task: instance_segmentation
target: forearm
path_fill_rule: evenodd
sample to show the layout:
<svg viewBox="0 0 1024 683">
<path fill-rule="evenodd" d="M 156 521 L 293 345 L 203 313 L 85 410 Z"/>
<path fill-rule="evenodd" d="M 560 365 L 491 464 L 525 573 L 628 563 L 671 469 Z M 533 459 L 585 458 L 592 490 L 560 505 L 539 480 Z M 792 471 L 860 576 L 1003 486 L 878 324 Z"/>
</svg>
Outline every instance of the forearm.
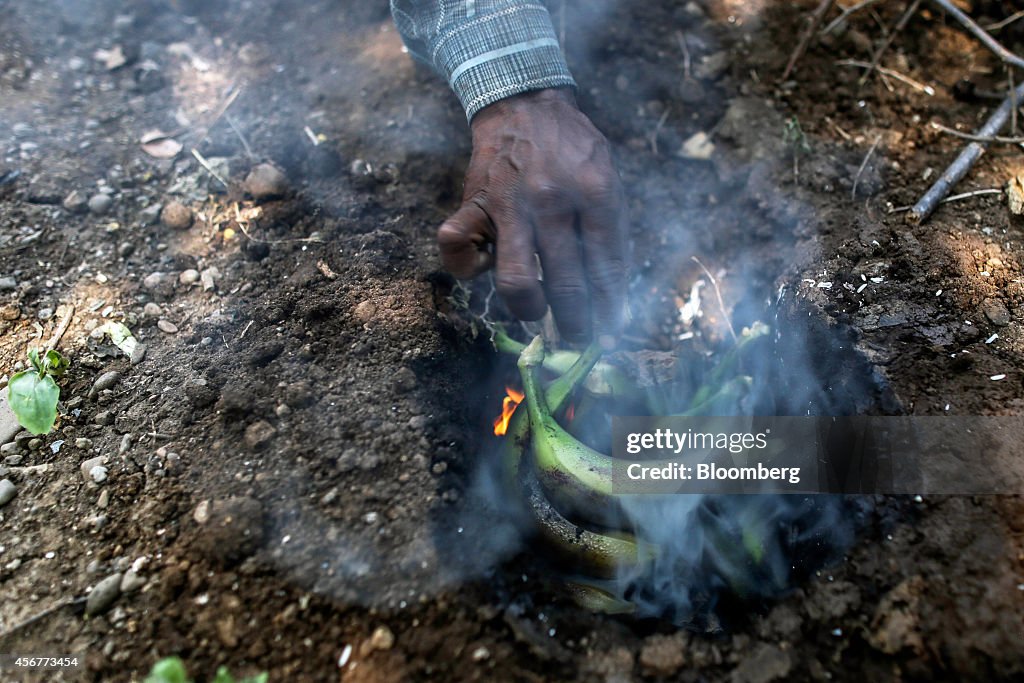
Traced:
<svg viewBox="0 0 1024 683">
<path fill-rule="evenodd" d="M 391 0 L 392 14 L 405 43 L 414 57 L 430 65 L 447 80 L 462 104 L 468 119 L 488 105 L 516 94 L 548 88 L 576 87 L 559 46 L 548 12 L 541 3 L 524 0 Z"/>
</svg>

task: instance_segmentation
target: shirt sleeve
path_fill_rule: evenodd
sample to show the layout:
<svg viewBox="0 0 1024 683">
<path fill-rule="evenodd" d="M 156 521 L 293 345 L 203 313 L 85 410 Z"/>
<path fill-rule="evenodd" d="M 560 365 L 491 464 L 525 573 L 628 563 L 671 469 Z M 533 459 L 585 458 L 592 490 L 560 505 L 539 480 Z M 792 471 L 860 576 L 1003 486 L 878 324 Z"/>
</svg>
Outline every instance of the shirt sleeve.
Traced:
<svg viewBox="0 0 1024 683">
<path fill-rule="evenodd" d="M 485 106 L 513 95 L 539 89 L 576 85 L 567 66 L 546 8 L 538 2 L 522 0 L 391 0 L 391 10 L 398 29 L 410 53 L 417 59 L 426 63 L 446 79 L 462 104 L 468 119 Z"/>
</svg>

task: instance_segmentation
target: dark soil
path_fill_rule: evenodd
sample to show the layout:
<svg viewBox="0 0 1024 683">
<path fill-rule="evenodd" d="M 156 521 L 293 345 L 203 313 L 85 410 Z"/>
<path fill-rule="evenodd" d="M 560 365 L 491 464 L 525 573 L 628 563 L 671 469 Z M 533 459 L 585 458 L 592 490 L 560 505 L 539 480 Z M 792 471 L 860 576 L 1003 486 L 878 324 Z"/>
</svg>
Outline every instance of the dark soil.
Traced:
<svg viewBox="0 0 1024 683">
<path fill-rule="evenodd" d="M 872 498 L 860 537 L 844 559 L 715 635 L 587 613 L 551 585 L 535 551 L 472 504 L 478 464 L 496 447 L 488 432 L 509 367 L 496 358 L 478 321 L 490 283 L 457 284 L 439 268 L 432 232 L 458 201 L 469 144 L 464 116 L 442 82 L 412 65 L 382 3 L 149 1 L 133 3 L 0 1 L 0 275 L 17 283 L 1 293 L 0 373 L 11 374 L 29 346 L 43 344 L 75 305 L 60 347 L 72 360 L 59 429 L 5 470 L 19 493 L 0 513 L 0 653 L 75 654 L 87 662 L 81 672 L 25 674 L 23 680 L 139 681 L 158 658 L 178 653 L 202 681 L 223 664 L 237 673 L 269 672 L 271 681 L 541 680 L 1003 680 L 1024 677 L 1024 507 L 1019 497 Z M 705 266 L 716 275 L 734 327 L 767 318 L 779 329 L 778 351 L 795 370 L 767 394 L 785 412 L 1015 415 L 1024 410 L 1023 226 L 997 194 L 944 205 L 925 225 L 911 226 L 889 209 L 912 204 L 963 143 L 930 127 L 930 121 L 973 129 L 997 103 L 984 93 L 1005 89 L 999 61 L 935 13 L 920 14 L 896 39 L 882 64 L 936 88 L 932 97 L 894 79 L 856 83 L 862 71 L 835 62 L 865 59 L 903 9 L 883 2 L 813 44 L 788 83 L 776 84 L 812 3 L 712 2 L 590 3 L 551 5 L 587 111 L 615 147 L 633 214 L 633 316 L 627 347 L 713 354 L 728 347 L 727 319 L 706 289 L 702 317 L 684 326 L 677 313 Z M 102 614 L 85 618 L 75 602 L 5 636 L 14 625 L 129 568 L 145 582 Z M 999 187 L 1020 170 L 1020 150 L 994 147 L 958 190 Z M 107 319 L 124 321 L 148 350 L 137 365 L 90 332 Z M 283 196 L 253 198 L 243 182 L 254 164 L 275 163 L 289 180 Z M 152 128 L 171 133 L 186 147 L 174 160 L 154 159 L 137 142 Z M 177 199 L 196 212 L 191 228 L 170 230 L 152 208 Z M 701 130 L 716 146 L 710 160 L 687 159 L 676 152 Z M 114 202 L 105 215 L 79 211 L 68 194 L 89 198 L 105 188 Z M 106 455 L 110 477 L 98 485 L 79 470 L 83 460 Z M 990 23 L 1008 15 L 1000 4 L 975 2 L 971 12 Z M 128 63 L 110 70 L 94 53 L 117 46 Z M 123 374 L 113 387 L 89 396 L 95 378 L 112 369 Z M 1008 46 L 1024 49 L 1021 21 L 998 33 Z M 215 276 L 212 289 L 178 277 L 191 268 Z M 193 147 L 228 182 L 225 188 L 189 152 Z"/>
</svg>

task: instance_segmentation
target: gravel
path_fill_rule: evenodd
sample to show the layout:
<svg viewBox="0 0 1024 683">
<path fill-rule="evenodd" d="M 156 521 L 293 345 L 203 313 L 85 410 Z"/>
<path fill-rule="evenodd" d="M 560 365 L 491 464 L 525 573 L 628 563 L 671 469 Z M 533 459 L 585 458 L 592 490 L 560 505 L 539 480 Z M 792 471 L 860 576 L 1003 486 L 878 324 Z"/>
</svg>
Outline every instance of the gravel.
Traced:
<svg viewBox="0 0 1024 683">
<path fill-rule="evenodd" d="M 283 196 L 287 191 L 287 180 L 285 174 L 275 166 L 267 163 L 255 165 L 246 178 L 244 185 L 247 192 L 255 199 L 268 199 Z"/>
<path fill-rule="evenodd" d="M 178 331 L 178 327 L 173 323 L 165 319 L 160 319 L 157 324 L 159 330 L 167 334 L 176 334 Z"/>
<path fill-rule="evenodd" d="M 94 469 L 99 468 L 104 469 L 104 479 L 106 476 L 106 469 L 104 466 L 106 462 L 105 456 L 97 456 L 83 461 L 80 466 L 80 470 L 84 480 L 88 482 L 95 481 L 92 473 Z"/>
<path fill-rule="evenodd" d="M 165 227 L 175 230 L 187 230 L 192 224 L 194 219 L 192 210 L 181 202 L 173 201 L 165 205 L 161 211 L 160 216 L 160 220 Z"/>
<path fill-rule="evenodd" d="M 7 479 L 0 480 L 0 507 L 4 506 L 12 500 L 17 495 L 17 489 L 11 481 Z"/>
<path fill-rule="evenodd" d="M 90 212 L 95 215 L 103 215 L 109 211 L 113 204 L 113 200 L 110 195 L 101 193 L 102 194 L 97 194 L 89 198 L 87 205 Z"/>
<path fill-rule="evenodd" d="M 120 573 L 115 573 L 102 580 L 92 589 L 87 598 L 85 612 L 87 616 L 94 616 L 102 613 L 109 609 L 117 599 L 121 592 L 121 584 L 124 576 Z"/>
<path fill-rule="evenodd" d="M 183 271 L 179 275 L 179 282 L 183 285 L 189 286 L 199 281 L 200 277 L 200 273 L 194 269 L 188 269 Z"/>
</svg>

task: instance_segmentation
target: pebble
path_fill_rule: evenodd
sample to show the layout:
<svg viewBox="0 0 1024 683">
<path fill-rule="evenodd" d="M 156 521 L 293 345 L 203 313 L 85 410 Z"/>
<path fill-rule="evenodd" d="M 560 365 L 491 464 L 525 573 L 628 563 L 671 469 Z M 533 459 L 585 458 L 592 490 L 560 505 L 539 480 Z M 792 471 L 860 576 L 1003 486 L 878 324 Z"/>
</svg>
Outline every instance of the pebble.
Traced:
<svg viewBox="0 0 1024 683">
<path fill-rule="evenodd" d="M 21 313 L 19 305 L 15 303 L 13 303 L 0 306 L 0 319 L 11 321 L 16 320 L 20 317 Z"/>
<path fill-rule="evenodd" d="M 121 592 L 121 584 L 124 576 L 120 573 L 115 573 L 102 580 L 92 589 L 87 598 L 85 612 L 87 616 L 94 616 L 102 613 L 109 609 L 117 599 Z"/>
<path fill-rule="evenodd" d="M 8 291 L 16 289 L 17 285 L 17 282 L 15 278 L 11 276 L 4 276 L 0 278 L 0 291 Z"/>
<path fill-rule="evenodd" d="M 96 506 L 102 509 L 108 508 L 109 503 L 109 489 L 103 489 L 97 499 Z"/>
<path fill-rule="evenodd" d="M 104 466 L 106 462 L 105 456 L 97 456 L 83 461 L 80 466 L 81 473 L 86 482 L 92 481 L 94 480 L 92 472 L 95 468 L 100 468 L 104 469 L 104 478 L 106 474 L 106 469 Z"/>
<path fill-rule="evenodd" d="M 202 285 L 204 291 L 210 291 L 216 289 L 216 279 L 220 277 L 220 271 L 215 267 L 211 267 L 203 270 L 200 275 L 200 278 Z"/>
<path fill-rule="evenodd" d="M 1000 326 L 1005 326 L 1009 324 L 1011 320 L 1010 314 L 1007 308 L 1003 302 L 997 299 L 987 298 L 982 303 L 982 309 L 985 315 L 993 325 Z"/>
<path fill-rule="evenodd" d="M 375 651 L 386 651 L 391 649 L 395 643 L 395 637 L 392 631 L 386 626 L 383 625 L 376 628 L 368 641 L 366 649 L 370 652 Z"/>
<path fill-rule="evenodd" d="M 119 244 L 118 249 L 118 255 L 122 258 L 126 258 L 130 256 L 134 251 L 135 247 L 133 243 L 128 241 L 126 241 Z"/>
<path fill-rule="evenodd" d="M 109 425 L 113 424 L 114 420 L 114 416 L 112 412 L 108 411 L 101 411 L 95 415 L 93 420 L 95 424 L 104 425 Z"/>
<path fill-rule="evenodd" d="M 33 451 L 41 449 L 44 443 L 41 438 L 33 438 L 28 441 L 28 448 Z"/>
<path fill-rule="evenodd" d="M 264 420 L 260 420 L 248 426 L 245 431 L 244 440 L 247 446 L 254 450 L 258 450 L 264 448 L 276 434 L 275 428 Z"/>
<path fill-rule="evenodd" d="M 83 450 L 87 450 L 92 448 L 92 440 L 86 437 L 80 437 L 76 439 L 75 444 L 76 447 Z"/>
<path fill-rule="evenodd" d="M 160 220 L 160 216 L 164 205 L 157 203 L 147 206 L 140 211 L 139 214 L 143 226 L 148 226 L 156 224 Z"/>
<path fill-rule="evenodd" d="M 183 285 L 191 285 L 199 281 L 200 277 L 200 273 L 194 269 L 188 269 L 183 271 L 179 275 L 179 282 Z"/>
<path fill-rule="evenodd" d="M 12 467 L 20 466 L 23 461 L 24 457 L 21 455 L 9 455 L 5 457 L 4 462 L 5 465 Z"/>
<path fill-rule="evenodd" d="M 167 334 L 176 334 L 178 331 L 178 327 L 173 323 L 165 319 L 160 319 L 157 324 L 157 327 L 163 332 Z"/>
<path fill-rule="evenodd" d="M 0 507 L 4 506 L 12 500 L 17 495 L 17 489 L 11 481 L 7 479 L 0 480 Z"/>
<path fill-rule="evenodd" d="M 145 316 L 150 317 L 159 317 L 163 313 L 162 309 L 159 304 L 153 302 L 149 302 L 145 304 L 143 311 Z"/>
<path fill-rule="evenodd" d="M 165 227 L 176 230 L 185 230 L 192 226 L 193 220 L 193 213 L 191 209 L 182 203 L 177 201 L 172 201 L 163 207 L 160 214 L 161 221 Z"/>
<path fill-rule="evenodd" d="M 147 580 L 134 571 L 129 571 L 124 574 L 120 584 L 120 589 L 121 593 L 130 593 L 140 589 L 147 584 Z"/>
<path fill-rule="evenodd" d="M 22 449 L 21 445 L 15 441 L 10 442 L 0 446 L 0 455 L 11 455 L 20 453 Z"/>
<path fill-rule="evenodd" d="M 81 193 L 76 190 L 70 193 L 63 199 L 62 204 L 63 208 L 68 211 L 76 214 L 85 213 L 89 208 L 87 198 Z"/>
<path fill-rule="evenodd" d="M 144 279 L 142 283 L 144 288 L 149 290 L 153 290 L 159 287 L 163 281 L 163 273 L 157 272 L 148 274 Z"/>
<path fill-rule="evenodd" d="M 267 163 L 263 163 L 253 167 L 245 180 L 245 189 L 255 199 L 267 199 L 284 195 L 287 190 L 287 179 L 283 172 L 274 165 Z"/>
<path fill-rule="evenodd" d="M 121 373 L 115 370 L 104 373 L 95 380 L 89 393 L 89 397 L 93 398 L 100 392 L 104 390 L 110 389 L 116 385 L 121 379 Z"/>
<path fill-rule="evenodd" d="M 52 308 L 43 307 L 37 311 L 37 318 L 44 321 L 48 320 L 53 317 L 54 311 Z"/>
<path fill-rule="evenodd" d="M 108 476 L 108 470 L 105 466 L 97 465 L 90 470 L 90 476 L 95 483 L 99 484 L 107 480 Z"/>
<path fill-rule="evenodd" d="M 113 204 L 113 200 L 110 195 L 102 193 L 93 196 L 87 201 L 88 210 L 95 215 L 103 215 L 109 211 Z"/>
</svg>

